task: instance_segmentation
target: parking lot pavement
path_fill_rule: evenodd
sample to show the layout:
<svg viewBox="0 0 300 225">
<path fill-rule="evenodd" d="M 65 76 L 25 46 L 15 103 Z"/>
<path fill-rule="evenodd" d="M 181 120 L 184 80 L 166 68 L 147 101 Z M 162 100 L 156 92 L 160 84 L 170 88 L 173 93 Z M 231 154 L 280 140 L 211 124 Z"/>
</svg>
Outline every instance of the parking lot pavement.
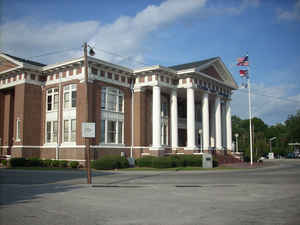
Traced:
<svg viewBox="0 0 300 225">
<path fill-rule="evenodd" d="M 64 224 L 110 224 L 114 225 L 123 224 L 148 225 L 161 224 L 165 225 L 172 224 L 216 224 L 244 224 L 300 224 L 300 162 L 296 160 L 277 161 L 275 166 L 258 169 L 215 171 L 199 171 L 177 172 L 173 171 L 153 172 L 93 172 L 93 185 L 86 185 L 85 171 L 38 171 L 0 170 L 1 189 L 0 208 L 0 224 L 33 224 L 54 224 L 59 225 Z"/>
</svg>

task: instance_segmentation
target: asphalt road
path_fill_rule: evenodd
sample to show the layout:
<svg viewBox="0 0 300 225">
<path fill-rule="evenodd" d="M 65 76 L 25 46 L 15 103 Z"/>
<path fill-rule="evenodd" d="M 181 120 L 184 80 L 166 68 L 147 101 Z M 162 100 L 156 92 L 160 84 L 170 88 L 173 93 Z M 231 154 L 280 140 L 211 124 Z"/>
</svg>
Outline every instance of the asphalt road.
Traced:
<svg viewBox="0 0 300 225">
<path fill-rule="evenodd" d="M 276 162 L 274 166 L 256 169 L 215 171 L 195 171 L 177 172 L 173 171 L 155 172 L 93 172 L 93 185 L 86 185 L 85 171 L 33 171 L 0 169 L 0 224 L 11 225 L 18 224 L 29 225 L 83 225 L 95 224 L 124 225 L 158 225 L 184 225 L 211 224 L 215 225 L 228 224 L 233 225 L 240 224 L 244 225 L 261 224 L 265 225 L 300 224 L 300 160 L 282 160 Z"/>
</svg>

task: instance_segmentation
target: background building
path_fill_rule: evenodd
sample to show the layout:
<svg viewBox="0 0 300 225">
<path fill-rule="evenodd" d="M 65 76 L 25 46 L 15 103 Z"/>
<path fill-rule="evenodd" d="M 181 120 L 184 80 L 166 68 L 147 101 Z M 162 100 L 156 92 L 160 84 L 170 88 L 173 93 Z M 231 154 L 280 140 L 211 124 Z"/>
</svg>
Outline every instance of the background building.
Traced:
<svg viewBox="0 0 300 225">
<path fill-rule="evenodd" d="M 88 57 L 88 83 L 85 82 L 84 57 L 79 58 L 52 65 L 45 65 L 2 53 L 0 57 L 0 148 L 2 156 L 21 157 L 33 157 L 83 161 L 85 157 L 85 142 L 81 135 L 81 125 L 85 120 L 87 112 L 91 121 L 96 123 L 96 137 L 91 140 L 91 159 L 97 159 L 103 155 L 112 154 L 140 157 L 146 155 L 187 154 L 199 154 L 203 151 L 215 150 L 219 151 L 231 150 L 232 142 L 230 98 L 233 90 L 237 88 L 236 84 L 227 68 L 219 57 L 196 62 L 168 67 L 158 65 L 134 70 L 97 59 L 92 57 Z M 85 106 L 86 88 L 88 88 L 89 104 L 88 113 Z"/>
</svg>

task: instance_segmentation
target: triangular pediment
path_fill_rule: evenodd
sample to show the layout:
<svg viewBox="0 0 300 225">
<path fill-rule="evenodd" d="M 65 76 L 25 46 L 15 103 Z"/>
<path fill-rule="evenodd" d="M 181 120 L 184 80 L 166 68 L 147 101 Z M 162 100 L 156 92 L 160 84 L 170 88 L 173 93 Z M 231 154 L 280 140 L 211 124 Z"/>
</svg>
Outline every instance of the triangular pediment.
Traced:
<svg viewBox="0 0 300 225">
<path fill-rule="evenodd" d="M 200 66 L 196 68 L 196 71 L 200 72 L 210 77 L 220 81 L 227 85 L 228 85 L 236 89 L 238 87 L 231 74 L 223 62 L 220 57 L 218 57 L 214 59 L 216 60 L 212 60 L 207 63 Z"/>
<path fill-rule="evenodd" d="M 7 57 L 2 56 L 4 55 L 0 55 L 0 72 L 6 71 L 9 70 L 20 67 L 20 64 L 14 60 L 11 60 Z"/>
<path fill-rule="evenodd" d="M 22 69 L 20 68 L 29 69 L 40 70 L 41 68 L 45 66 L 45 64 L 21 58 L 15 56 L 9 55 L 5 53 L 0 53 L 0 74 L 2 73 L 6 73 L 16 69 Z"/>
<path fill-rule="evenodd" d="M 222 79 L 221 75 L 220 75 L 214 66 L 210 66 L 204 69 L 199 69 L 199 73 L 200 72 L 204 73 L 211 77 L 221 81 L 224 81 L 224 79 Z"/>
</svg>

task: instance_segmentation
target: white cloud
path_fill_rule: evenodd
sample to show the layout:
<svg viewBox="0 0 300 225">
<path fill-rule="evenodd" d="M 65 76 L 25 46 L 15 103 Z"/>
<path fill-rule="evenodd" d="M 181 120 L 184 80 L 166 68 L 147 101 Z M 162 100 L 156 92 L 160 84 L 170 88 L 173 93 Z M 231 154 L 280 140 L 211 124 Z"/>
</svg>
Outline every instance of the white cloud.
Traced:
<svg viewBox="0 0 300 225">
<path fill-rule="evenodd" d="M 129 61 L 119 56 L 107 54 L 109 52 L 117 53 L 123 56 L 133 56 L 134 64 L 139 64 L 138 61 L 143 61 L 142 46 L 143 41 L 149 37 L 151 33 L 185 16 L 190 15 L 200 9 L 205 5 L 206 0 L 167 0 L 158 5 L 150 5 L 132 17 L 123 16 L 117 19 L 114 23 L 102 25 L 97 21 L 89 21 L 73 23 L 56 23 L 43 25 L 37 22 L 30 20 L 26 20 L 10 22 L 0 26 L 2 33 L 1 39 L 2 44 L 1 49 L 10 53 L 23 57 L 27 57 L 53 51 L 71 48 L 75 46 L 79 47 L 85 41 L 89 41 L 90 44 L 95 47 L 97 57 L 114 62 L 120 63 Z M 53 63 L 72 56 L 82 55 L 81 50 L 77 50 L 59 55 L 48 56 L 45 60 L 49 63 Z M 39 59 L 32 58 L 38 61 Z"/>
<path fill-rule="evenodd" d="M 79 49 L 78 43 L 82 43 L 90 37 L 96 31 L 99 26 L 99 22 L 95 21 L 89 21 L 73 23 L 67 23 L 59 22 L 43 25 L 30 19 L 10 22 L 0 26 L 1 34 L 1 43 L 4 43 L 0 47 L 3 51 L 23 57 L 28 57 L 40 55 L 46 52 L 60 51 L 66 49 L 74 48 L 77 45 Z M 54 62 L 60 61 L 69 56 L 65 54 L 48 56 L 47 61 Z M 31 58 L 34 60 L 39 60 L 39 58 Z"/>
<path fill-rule="evenodd" d="M 234 6 L 230 6 L 226 0 L 226 5 L 224 5 L 224 1 L 219 1 L 221 2 L 216 1 L 211 3 L 211 6 L 207 7 L 207 12 L 205 14 L 206 17 L 206 14 L 209 15 L 213 14 L 218 15 L 222 15 L 226 14 L 233 15 L 239 15 L 245 10 L 250 7 L 258 7 L 260 4 L 260 0 L 244 0 L 240 1 L 234 1 L 235 5 Z"/>
<path fill-rule="evenodd" d="M 300 20 L 300 0 L 297 0 L 291 11 L 287 11 L 280 9 L 278 11 L 278 18 L 281 20 Z"/>
<path fill-rule="evenodd" d="M 268 124 L 272 124 L 282 122 L 284 122 L 289 114 L 293 114 L 300 109 L 300 94 L 292 96 L 288 96 L 288 92 L 292 89 L 297 91 L 297 86 L 295 85 L 266 86 L 262 84 L 252 84 L 252 116 L 261 118 Z M 248 101 L 248 89 L 237 90 L 233 95 L 232 100 L 232 108 L 233 114 L 245 119 L 245 118 L 249 118 Z"/>
</svg>

